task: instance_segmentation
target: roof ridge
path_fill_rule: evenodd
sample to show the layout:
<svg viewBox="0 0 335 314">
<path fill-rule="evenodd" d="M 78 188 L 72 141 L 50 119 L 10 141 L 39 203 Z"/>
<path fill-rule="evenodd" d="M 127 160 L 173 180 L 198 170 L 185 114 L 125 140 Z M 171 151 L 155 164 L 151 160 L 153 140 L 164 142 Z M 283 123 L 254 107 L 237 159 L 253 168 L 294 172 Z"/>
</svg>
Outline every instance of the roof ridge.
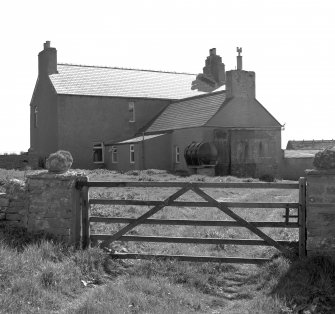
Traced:
<svg viewBox="0 0 335 314">
<path fill-rule="evenodd" d="M 333 142 L 335 141 L 334 139 L 328 140 L 323 140 L 325 139 L 320 140 L 316 140 L 312 139 L 314 140 L 290 140 L 288 141 L 293 142 L 298 143 L 296 142 L 305 143 L 324 143 Z"/>
<path fill-rule="evenodd" d="M 91 65 L 75 64 L 69 63 L 65 63 L 61 62 L 63 63 L 57 63 L 57 65 L 62 65 L 71 66 L 82 67 L 101 68 L 111 69 L 128 70 L 136 71 L 155 72 L 161 73 L 176 74 L 194 75 L 198 75 L 196 74 L 184 72 L 166 71 L 159 70 L 141 69 L 128 68 L 118 67 L 105 66 Z"/>
</svg>

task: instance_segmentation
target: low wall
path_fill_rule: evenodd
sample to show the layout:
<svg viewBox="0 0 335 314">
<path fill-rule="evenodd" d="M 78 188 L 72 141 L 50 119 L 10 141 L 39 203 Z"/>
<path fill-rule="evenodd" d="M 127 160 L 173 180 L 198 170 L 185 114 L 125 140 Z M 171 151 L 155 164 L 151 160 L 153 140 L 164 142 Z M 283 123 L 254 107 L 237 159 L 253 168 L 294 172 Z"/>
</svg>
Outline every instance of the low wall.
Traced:
<svg viewBox="0 0 335 314">
<path fill-rule="evenodd" d="M 306 211 L 307 244 L 306 242 L 307 252 L 308 255 L 318 254 L 335 255 L 335 170 L 330 171 L 328 170 L 306 170 L 307 186 Z"/>
<path fill-rule="evenodd" d="M 28 175 L 26 181 L 12 180 L 6 185 L 6 194 L 0 194 L 0 218 L 3 222 L 13 224 L 17 226 L 25 228 L 30 232 L 36 232 L 43 231 L 61 238 L 65 241 L 71 243 L 76 243 L 80 234 L 80 221 L 78 215 L 80 215 L 80 207 L 78 193 L 75 187 L 77 180 L 88 180 L 83 174 L 73 171 L 69 171 L 63 174 L 54 174 L 47 171 L 41 171 L 34 174 Z"/>
<path fill-rule="evenodd" d="M 25 182 L 18 180 L 11 180 L 6 187 L 6 193 L 0 194 L 0 220 L 5 221 L 10 224 L 22 227 L 26 226 L 27 220 L 28 201 L 27 196 L 26 186 Z"/>
<path fill-rule="evenodd" d="M 17 169 L 21 170 L 30 169 L 37 169 L 38 167 L 38 157 L 36 154 L 32 153 L 23 153 L 19 155 L 16 154 L 0 155 L 0 168 L 7 169 Z"/>
<path fill-rule="evenodd" d="M 304 177 L 306 169 L 312 169 L 313 167 L 313 163 L 314 157 L 307 158 L 305 157 L 303 158 L 283 158 L 280 165 L 280 178 L 288 180 L 297 180 L 301 177 Z"/>
</svg>

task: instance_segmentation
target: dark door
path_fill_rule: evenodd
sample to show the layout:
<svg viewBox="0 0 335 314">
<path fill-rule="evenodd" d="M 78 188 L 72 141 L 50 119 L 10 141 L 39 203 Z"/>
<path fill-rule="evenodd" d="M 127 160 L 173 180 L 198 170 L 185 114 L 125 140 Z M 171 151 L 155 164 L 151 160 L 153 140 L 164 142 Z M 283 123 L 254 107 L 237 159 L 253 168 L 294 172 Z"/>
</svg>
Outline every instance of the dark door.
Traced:
<svg viewBox="0 0 335 314">
<path fill-rule="evenodd" d="M 229 130 L 225 130 L 215 129 L 214 132 L 214 143 L 217 149 L 218 153 L 218 162 L 215 169 L 215 174 L 221 176 L 226 175 L 230 175 L 231 171 L 231 155 L 230 138 L 230 134 Z"/>
</svg>

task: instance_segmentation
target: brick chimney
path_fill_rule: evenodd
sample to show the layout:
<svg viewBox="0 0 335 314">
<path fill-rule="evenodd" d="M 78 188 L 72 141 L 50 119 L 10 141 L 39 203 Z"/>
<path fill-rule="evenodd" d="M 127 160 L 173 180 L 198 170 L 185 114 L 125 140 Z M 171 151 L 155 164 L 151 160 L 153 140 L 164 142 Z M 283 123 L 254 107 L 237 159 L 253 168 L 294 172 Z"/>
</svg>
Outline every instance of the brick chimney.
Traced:
<svg viewBox="0 0 335 314">
<path fill-rule="evenodd" d="M 205 62 L 205 66 L 203 69 L 203 74 L 214 79 L 215 82 L 220 86 L 224 84 L 225 82 L 225 66 L 222 62 L 222 58 L 218 55 L 216 55 L 216 48 L 213 48 L 209 50 L 210 55 L 207 58 Z"/>
<path fill-rule="evenodd" d="M 195 81 L 192 82 L 192 89 L 196 89 L 200 91 L 210 92 L 225 84 L 226 77 L 225 72 L 225 66 L 222 62 L 222 58 L 218 55 L 216 55 L 216 48 L 209 49 L 209 55 L 206 59 L 205 63 L 205 67 L 203 69 L 203 73 L 198 74 Z"/>
<path fill-rule="evenodd" d="M 54 48 L 50 47 L 50 41 L 46 41 L 44 44 L 44 48 L 38 55 L 38 70 L 39 76 L 41 76 L 53 74 L 58 73 L 57 70 L 57 52 L 56 48 Z"/>
</svg>

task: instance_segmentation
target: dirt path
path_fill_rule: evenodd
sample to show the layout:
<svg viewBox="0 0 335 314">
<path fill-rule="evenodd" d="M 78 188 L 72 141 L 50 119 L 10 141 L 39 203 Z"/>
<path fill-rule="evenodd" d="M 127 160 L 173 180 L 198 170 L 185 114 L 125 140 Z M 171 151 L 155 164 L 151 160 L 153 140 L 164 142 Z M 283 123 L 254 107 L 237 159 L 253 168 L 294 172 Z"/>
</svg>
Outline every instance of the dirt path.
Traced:
<svg viewBox="0 0 335 314">
<path fill-rule="evenodd" d="M 251 282 L 252 275 L 257 266 L 251 265 L 238 265 L 235 270 L 223 275 L 222 286 L 220 289 L 220 293 L 217 297 L 222 300 L 222 302 L 216 301 L 213 302 L 213 308 L 207 313 L 216 314 L 220 313 L 229 314 L 237 314 L 249 313 L 245 309 L 244 303 L 254 298 L 256 293 L 256 289 L 255 284 Z"/>
</svg>

